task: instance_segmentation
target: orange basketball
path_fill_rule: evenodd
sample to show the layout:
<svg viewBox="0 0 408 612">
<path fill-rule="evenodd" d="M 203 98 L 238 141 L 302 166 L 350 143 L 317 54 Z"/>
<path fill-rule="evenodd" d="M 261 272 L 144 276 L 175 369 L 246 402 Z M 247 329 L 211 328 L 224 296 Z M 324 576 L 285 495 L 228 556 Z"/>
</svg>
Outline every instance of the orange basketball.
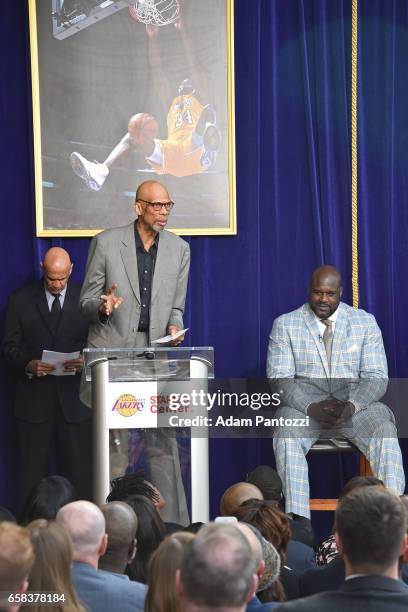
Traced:
<svg viewBox="0 0 408 612">
<path fill-rule="evenodd" d="M 128 132 L 132 138 L 135 144 L 143 145 L 152 141 L 157 135 L 159 130 L 157 121 L 153 116 L 147 113 L 138 113 L 129 119 L 128 128 Z"/>
</svg>

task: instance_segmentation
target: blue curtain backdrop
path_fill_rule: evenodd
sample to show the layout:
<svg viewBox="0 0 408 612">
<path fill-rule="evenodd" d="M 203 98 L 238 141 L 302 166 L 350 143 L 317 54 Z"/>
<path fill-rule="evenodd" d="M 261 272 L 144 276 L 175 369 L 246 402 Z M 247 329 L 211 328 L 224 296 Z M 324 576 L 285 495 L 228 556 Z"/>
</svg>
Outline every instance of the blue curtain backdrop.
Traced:
<svg viewBox="0 0 408 612">
<path fill-rule="evenodd" d="M 344 277 L 344 300 L 351 303 L 350 92 L 351 0 L 235 0 L 236 165 L 238 233 L 236 237 L 191 237 L 192 263 L 186 313 L 190 344 L 215 346 L 216 377 L 263 377 L 268 335 L 274 318 L 304 303 L 311 270 L 325 262 L 338 266 Z M 407 137 L 406 113 L 407 2 L 360 0 L 359 135 L 359 200 L 360 304 L 376 316 L 384 333 L 391 375 L 406 376 L 408 358 L 404 337 L 404 314 L 406 310 L 407 223 L 405 153 Z M 1 57 L 0 90 L 2 147 L 0 169 L 3 219 L 0 231 L 3 260 L 0 290 L 0 326 L 3 322 L 7 297 L 12 290 L 39 276 L 39 261 L 51 244 L 63 245 L 73 255 L 75 281 L 82 281 L 89 240 L 81 239 L 46 240 L 34 238 L 33 168 L 28 23 L 26 2 L 0 3 Z M 218 499 L 227 486 L 243 478 L 256 464 L 273 462 L 270 440 L 212 440 L 211 445 L 212 513 L 217 514 Z M 13 504 L 15 469 L 12 406 L 13 380 L 2 359 L 0 363 L 0 397 L 1 423 L 0 504 Z M 312 460 L 312 496 L 336 496 L 344 478 L 352 476 L 355 463 L 323 460 Z"/>
</svg>

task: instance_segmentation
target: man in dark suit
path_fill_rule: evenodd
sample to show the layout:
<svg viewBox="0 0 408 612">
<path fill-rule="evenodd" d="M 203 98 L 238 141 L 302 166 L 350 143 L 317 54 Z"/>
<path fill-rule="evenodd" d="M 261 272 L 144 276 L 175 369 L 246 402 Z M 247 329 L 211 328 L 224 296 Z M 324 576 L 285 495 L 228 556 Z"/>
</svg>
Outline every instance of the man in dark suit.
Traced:
<svg viewBox="0 0 408 612">
<path fill-rule="evenodd" d="M 359 612 L 363 609 L 374 612 L 407 610 L 408 606 L 408 592 L 404 584 L 399 579 L 399 558 L 405 556 L 407 551 L 406 514 L 402 503 L 391 491 L 378 487 L 365 487 L 354 491 L 345 497 L 336 510 L 336 540 L 338 549 L 344 560 L 346 577 L 344 583 L 339 590 L 322 592 L 312 596 L 289 602 L 277 609 L 282 611 L 301 612 L 329 611 L 334 612 Z"/>
<path fill-rule="evenodd" d="M 55 366 L 42 359 L 43 350 L 50 350 L 63 353 L 81 352 L 86 343 L 88 323 L 78 310 L 80 287 L 69 280 L 73 265 L 67 252 L 63 248 L 54 247 L 47 252 L 42 265 L 43 279 L 18 290 L 9 297 L 5 326 L 4 351 L 6 358 L 17 373 L 17 386 L 15 399 L 20 465 L 20 503 L 24 501 L 34 485 L 47 475 L 47 465 L 51 444 L 54 440 L 57 454 L 58 472 L 70 480 L 81 498 L 90 497 L 91 491 L 91 412 L 79 399 L 80 373 L 82 369 L 82 357 L 66 360 L 62 365 L 65 375 L 54 376 Z"/>
</svg>

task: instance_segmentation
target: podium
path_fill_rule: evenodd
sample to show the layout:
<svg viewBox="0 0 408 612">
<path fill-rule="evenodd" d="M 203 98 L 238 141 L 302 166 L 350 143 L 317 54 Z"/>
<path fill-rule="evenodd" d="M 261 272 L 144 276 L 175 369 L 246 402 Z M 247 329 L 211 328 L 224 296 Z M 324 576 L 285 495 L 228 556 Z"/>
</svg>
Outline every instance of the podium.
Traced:
<svg viewBox="0 0 408 612">
<path fill-rule="evenodd" d="M 209 521 L 209 488 L 208 435 L 204 424 L 207 413 L 207 399 L 208 379 L 213 377 L 213 347 L 172 347 L 166 346 L 130 349 L 84 348 L 85 379 L 92 384 L 92 405 L 94 412 L 94 501 L 98 504 L 105 503 L 109 490 L 113 457 L 111 446 L 112 432 L 122 432 L 127 441 L 131 439 L 132 431 L 137 430 L 147 437 L 158 436 L 165 440 L 174 460 L 178 464 L 178 454 L 176 446 L 176 431 L 188 427 L 190 435 L 191 473 L 191 522 Z M 156 475 L 165 475 L 170 472 L 169 455 L 163 455 L 162 465 L 160 453 L 154 453 Z M 176 465 L 169 480 L 178 474 L 178 488 L 182 487 L 180 466 Z M 170 486 L 170 491 L 161 491 L 165 497 L 177 494 L 176 489 Z"/>
</svg>

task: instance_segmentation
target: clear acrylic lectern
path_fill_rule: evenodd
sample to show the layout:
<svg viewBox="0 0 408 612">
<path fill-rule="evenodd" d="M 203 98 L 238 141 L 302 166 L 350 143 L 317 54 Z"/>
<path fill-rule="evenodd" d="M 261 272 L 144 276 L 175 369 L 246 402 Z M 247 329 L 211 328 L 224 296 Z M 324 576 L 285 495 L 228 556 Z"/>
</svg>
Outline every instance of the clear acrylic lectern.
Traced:
<svg viewBox="0 0 408 612">
<path fill-rule="evenodd" d="M 141 453 L 137 449 L 137 435 L 143 438 L 142 448 L 148 449 L 151 470 L 157 476 L 150 478 L 158 489 L 167 488 L 161 493 L 168 498 L 184 492 L 180 474 L 179 457 L 176 441 L 176 432 L 189 430 L 189 445 L 191 456 L 191 522 L 209 521 L 209 492 L 208 437 L 205 425 L 205 417 L 207 413 L 207 396 L 208 378 L 213 378 L 213 347 L 174 348 L 166 346 L 129 349 L 84 349 L 85 379 L 92 382 L 92 405 L 94 412 L 94 499 L 97 504 L 104 504 L 109 491 L 110 478 L 128 469 L 131 462 L 140 459 Z M 119 468 L 117 449 L 122 439 L 126 463 Z"/>
</svg>

